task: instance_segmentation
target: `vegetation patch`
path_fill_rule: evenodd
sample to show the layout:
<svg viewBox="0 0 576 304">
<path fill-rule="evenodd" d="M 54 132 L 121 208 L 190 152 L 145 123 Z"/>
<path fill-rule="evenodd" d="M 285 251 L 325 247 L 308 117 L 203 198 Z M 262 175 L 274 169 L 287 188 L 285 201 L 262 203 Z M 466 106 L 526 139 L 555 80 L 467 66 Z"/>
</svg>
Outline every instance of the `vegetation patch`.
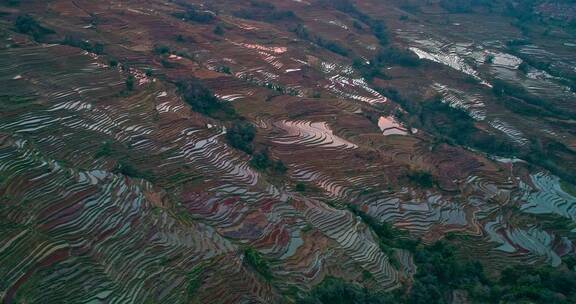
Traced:
<svg viewBox="0 0 576 304">
<path fill-rule="evenodd" d="M 239 117 L 234 108 L 226 101 L 220 100 L 207 88 L 197 79 L 181 80 L 177 84 L 178 89 L 184 100 L 187 103 L 191 106 L 193 110 L 202 114 L 218 119 L 227 120 L 238 119 Z"/>
<path fill-rule="evenodd" d="M 323 48 L 337 54 L 345 57 L 349 56 L 349 51 L 336 41 L 329 40 L 314 34 L 311 34 L 309 30 L 303 24 L 298 24 L 292 31 L 298 38 L 312 42 Z"/>
<path fill-rule="evenodd" d="M 198 289 L 201 287 L 202 283 L 201 276 L 204 271 L 204 269 L 203 265 L 200 265 L 195 267 L 188 273 L 187 278 L 188 283 L 187 284 L 186 291 L 189 299 L 193 298 L 197 293 Z"/>
<path fill-rule="evenodd" d="M 35 97 L 29 96 L 4 95 L 0 95 L 0 109 L 5 110 L 14 110 L 22 108 L 25 108 L 31 105 L 33 105 L 33 103 L 36 99 Z"/>
<path fill-rule="evenodd" d="M 267 150 L 261 150 L 253 155 L 250 161 L 250 165 L 257 170 L 261 171 L 265 171 L 273 174 L 280 175 L 284 174 L 287 170 L 286 166 L 285 166 L 281 160 L 274 160 L 270 159 L 269 155 Z"/>
<path fill-rule="evenodd" d="M 375 58 L 375 64 L 378 66 L 382 66 L 397 65 L 409 67 L 414 67 L 419 66 L 421 62 L 419 58 L 412 52 L 406 49 L 402 49 L 393 47 L 387 47 L 380 50 Z"/>
<path fill-rule="evenodd" d="M 322 0 L 319 4 L 329 7 L 331 7 L 345 14 L 347 14 L 363 22 L 369 26 L 371 30 L 374 35 L 378 40 L 381 46 L 385 46 L 389 45 L 390 41 L 387 28 L 385 24 L 381 20 L 377 20 L 362 12 L 358 9 L 352 1 L 348 0 Z M 359 27 L 358 25 L 355 27 Z"/>
<path fill-rule="evenodd" d="M 121 174 L 128 177 L 133 178 L 145 179 L 151 182 L 154 180 L 153 175 L 151 172 L 144 172 L 137 169 L 133 164 L 126 160 L 120 160 L 117 165 L 115 169 L 114 168 L 113 173 L 117 174 Z"/>
<path fill-rule="evenodd" d="M 486 274 L 483 267 L 479 262 L 457 256 L 458 249 L 445 241 L 439 241 L 431 245 L 425 245 L 421 244 L 412 249 L 418 270 L 409 290 L 403 288 L 390 293 L 379 293 L 368 289 L 362 288 L 338 278 L 328 277 L 321 283 L 313 288 L 311 292 L 299 298 L 297 303 L 354 303 L 358 304 L 369 303 L 423 303 L 450 303 L 455 291 L 464 295 L 468 303 L 574 303 L 576 299 L 576 273 L 572 270 L 553 268 L 548 266 L 522 265 L 508 267 L 503 271 L 498 279 L 490 279 Z M 574 260 L 566 259 L 566 264 L 570 267 L 576 265 Z"/>
<path fill-rule="evenodd" d="M 100 146 L 94 157 L 97 158 L 109 157 L 112 156 L 113 152 L 113 150 L 112 143 L 109 141 L 105 141 L 107 142 L 103 142 Z"/>
<path fill-rule="evenodd" d="M 249 154 L 253 154 L 253 141 L 256 134 L 256 130 L 254 126 L 250 123 L 246 121 L 235 121 L 232 125 L 227 131 L 226 136 L 227 142 L 233 147 L 242 151 Z"/>
<path fill-rule="evenodd" d="M 32 16 L 25 14 L 26 15 L 21 15 L 17 17 L 13 24 L 16 31 L 20 33 L 32 36 L 34 40 L 40 40 L 47 35 L 55 33 L 52 29 L 47 28 L 39 24 Z"/>
<path fill-rule="evenodd" d="M 384 251 L 390 257 L 393 253 L 392 249 L 395 248 L 405 249 L 413 252 L 420 241 L 410 239 L 408 233 L 405 231 L 397 229 L 387 222 L 379 222 L 359 209 L 356 205 L 349 204 L 348 209 L 357 216 L 359 216 L 366 225 L 378 236 L 381 249 L 385 249 Z"/>
<path fill-rule="evenodd" d="M 100 55 L 104 54 L 104 46 L 102 43 L 96 42 L 92 42 L 73 36 L 67 35 L 61 43 L 70 46 L 79 48 L 95 54 Z"/>
<path fill-rule="evenodd" d="M 453 144 L 471 147 L 491 154 L 508 156 L 519 151 L 516 147 L 505 139 L 478 129 L 475 125 L 475 121 L 464 111 L 442 102 L 441 98 L 438 96 L 430 100 L 420 102 L 406 99 L 396 89 L 377 89 L 380 93 L 398 103 L 407 111 L 407 115 L 402 118 L 412 125 L 418 128 L 422 128 L 432 133 L 442 141 Z"/>
<path fill-rule="evenodd" d="M 418 170 L 414 170 L 416 171 L 411 171 L 406 174 L 406 176 L 410 182 L 411 183 L 419 187 L 424 188 L 431 188 L 435 185 L 435 181 L 431 173 L 426 171 Z"/>
<path fill-rule="evenodd" d="M 132 75 L 130 75 L 126 78 L 125 83 L 126 89 L 129 91 L 133 91 L 135 86 L 135 77 Z"/>
<path fill-rule="evenodd" d="M 533 96 L 523 88 L 500 80 L 493 80 L 493 92 L 498 97 L 498 101 L 511 111 L 523 115 L 540 117 L 544 115 L 552 117 L 556 117 L 562 119 L 576 119 L 576 115 L 567 112 L 558 108 L 547 100 Z"/>
<path fill-rule="evenodd" d="M 324 304 L 355 304 L 368 303 L 375 304 L 398 303 L 393 300 L 397 298 L 391 293 L 375 293 L 366 288 L 362 288 L 354 284 L 347 282 L 340 278 L 330 277 L 326 277 L 321 283 L 314 287 L 310 293 L 296 300 L 296 303 L 301 304 L 315 304 L 319 303 Z"/>
<path fill-rule="evenodd" d="M 297 16 L 292 11 L 286 10 L 279 10 L 272 4 L 268 2 L 252 0 L 249 7 L 234 12 L 233 15 L 239 18 L 268 22 L 291 21 L 298 20 Z"/>
<path fill-rule="evenodd" d="M 200 10 L 191 6 L 190 6 L 183 12 L 174 13 L 173 16 L 180 19 L 187 21 L 199 23 L 203 23 L 204 24 L 213 22 L 216 18 L 215 14 L 211 12 L 207 11 Z"/>
<path fill-rule="evenodd" d="M 560 181 L 560 185 L 562 190 L 567 193 L 575 197 L 576 197 L 576 186 L 573 184 L 569 183 L 565 181 Z"/>
<path fill-rule="evenodd" d="M 271 272 L 267 261 L 262 257 L 260 253 L 251 247 L 247 247 L 244 251 L 245 263 L 261 275 L 265 279 L 269 282 L 272 278 L 272 272 Z"/>
</svg>

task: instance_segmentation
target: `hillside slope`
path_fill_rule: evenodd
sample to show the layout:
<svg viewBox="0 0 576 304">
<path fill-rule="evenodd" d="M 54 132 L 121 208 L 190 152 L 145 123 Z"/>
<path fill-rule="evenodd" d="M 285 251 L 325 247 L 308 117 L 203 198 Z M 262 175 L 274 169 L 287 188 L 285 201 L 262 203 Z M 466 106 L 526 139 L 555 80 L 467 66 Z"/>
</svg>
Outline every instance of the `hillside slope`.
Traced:
<svg viewBox="0 0 576 304">
<path fill-rule="evenodd" d="M 505 1 L 456 6 L 440 1 L 236 1 L 84 0 L 12 1 L 0 1 L 0 297 L 6 303 L 330 303 L 329 295 L 359 303 L 408 303 L 465 301 L 483 303 L 510 296 L 544 303 L 546 298 L 516 291 L 511 279 L 502 287 L 494 287 L 498 279 L 510 274 L 509 266 L 534 267 L 535 276 L 564 280 L 569 287 L 536 285 L 559 302 L 575 299 L 573 266 L 576 212 L 576 137 L 574 31 L 564 23 L 573 16 L 558 16 L 558 6 L 533 2 L 530 18 L 511 15 Z"/>
</svg>

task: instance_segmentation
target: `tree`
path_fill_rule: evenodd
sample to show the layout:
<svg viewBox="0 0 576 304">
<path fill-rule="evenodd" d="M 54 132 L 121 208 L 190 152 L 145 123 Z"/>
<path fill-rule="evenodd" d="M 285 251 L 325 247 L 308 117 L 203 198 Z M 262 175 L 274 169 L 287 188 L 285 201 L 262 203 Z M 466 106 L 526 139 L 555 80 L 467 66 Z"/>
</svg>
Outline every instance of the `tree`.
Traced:
<svg viewBox="0 0 576 304">
<path fill-rule="evenodd" d="M 135 83 L 135 77 L 133 75 L 129 75 L 125 81 L 126 88 L 128 91 L 132 91 L 134 89 Z"/>
<path fill-rule="evenodd" d="M 225 33 L 223 28 L 222 26 L 218 24 L 214 29 L 214 34 L 221 36 Z"/>
</svg>

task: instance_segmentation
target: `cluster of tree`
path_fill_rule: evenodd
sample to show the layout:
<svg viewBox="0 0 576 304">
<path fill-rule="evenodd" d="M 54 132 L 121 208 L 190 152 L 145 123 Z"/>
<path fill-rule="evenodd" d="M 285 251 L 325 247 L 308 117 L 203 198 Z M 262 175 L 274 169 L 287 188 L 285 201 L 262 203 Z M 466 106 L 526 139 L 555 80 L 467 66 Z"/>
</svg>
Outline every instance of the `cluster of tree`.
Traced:
<svg viewBox="0 0 576 304">
<path fill-rule="evenodd" d="M 85 50 L 92 53 L 100 55 L 104 54 L 104 46 L 102 43 L 96 42 L 91 42 L 71 35 L 67 35 L 61 43 L 65 45 L 67 45 Z"/>
<path fill-rule="evenodd" d="M 576 115 L 567 112 L 561 109 L 557 108 L 554 104 L 543 98 L 539 98 L 531 94 L 522 87 L 497 79 L 492 82 L 494 94 L 499 98 L 497 100 L 511 111 L 524 115 L 531 116 L 545 116 L 554 117 L 562 119 L 576 119 Z"/>
<path fill-rule="evenodd" d="M 214 28 L 213 33 L 219 36 L 223 36 L 225 34 L 225 30 L 224 30 L 223 26 L 222 26 L 219 24 Z"/>
<path fill-rule="evenodd" d="M 43 26 L 31 16 L 26 14 L 17 17 L 13 24 L 14 28 L 17 32 L 31 36 L 35 41 L 44 41 L 48 35 L 55 34 L 55 31 L 44 26 Z M 92 42 L 85 40 L 73 35 L 67 35 L 58 43 L 78 48 L 100 55 L 104 54 L 104 44 L 97 42 Z"/>
<path fill-rule="evenodd" d="M 454 290 L 465 290 L 471 303 L 573 303 L 576 299 L 576 273 L 567 269 L 536 265 L 520 265 L 510 267 L 502 271 L 499 280 L 492 280 L 487 277 L 481 264 L 475 261 L 468 261 L 461 257 L 456 256 L 457 249 L 445 242 L 438 242 L 431 246 L 419 248 L 415 254 L 415 261 L 419 269 L 411 292 L 410 303 L 437 303 L 438 299 L 445 299 L 438 303 L 446 303 Z"/>
<path fill-rule="evenodd" d="M 170 47 L 166 45 L 160 44 L 156 44 L 155 46 L 154 44 L 153 52 L 157 55 L 166 55 L 170 53 L 171 51 Z"/>
<path fill-rule="evenodd" d="M 349 53 L 347 49 L 337 42 L 330 40 L 325 39 L 321 37 L 316 37 L 315 42 L 318 45 L 332 52 L 340 55 L 345 57 L 349 55 Z"/>
<path fill-rule="evenodd" d="M 348 209 L 357 216 L 359 216 L 366 225 L 375 233 L 378 238 L 378 243 L 380 248 L 389 258 L 392 264 L 397 264 L 394 258 L 394 248 L 406 249 L 413 252 L 418 245 L 420 241 L 410 239 L 407 232 L 395 228 L 387 222 L 379 222 L 359 209 L 356 205 L 349 204 Z"/>
<path fill-rule="evenodd" d="M 116 168 L 112 172 L 116 174 L 121 174 L 128 177 L 132 178 L 136 178 L 143 179 L 153 182 L 154 181 L 154 177 L 152 173 L 148 171 L 142 171 L 137 168 L 127 159 L 122 159 L 118 161 Z"/>
<path fill-rule="evenodd" d="M 393 293 L 376 293 L 369 291 L 369 290 L 347 282 L 342 279 L 328 276 L 322 282 L 313 288 L 311 292 L 297 299 L 295 303 L 302 304 L 362 304 L 366 303 L 375 304 L 386 304 L 399 303 L 396 301 L 399 297 L 395 297 Z"/>
<path fill-rule="evenodd" d="M 226 139 L 229 145 L 248 154 L 254 154 L 254 146 L 253 142 L 256 135 L 256 128 L 249 122 L 243 119 L 235 110 L 229 102 L 220 100 L 207 88 L 197 79 L 188 79 L 177 82 L 178 89 L 185 102 L 189 104 L 194 111 L 198 112 L 211 117 L 223 120 L 232 120 L 231 124 L 226 133 Z M 274 161 L 269 158 L 267 151 L 263 150 L 253 155 L 250 164 L 256 169 L 282 175 L 287 169 L 281 161 Z"/>
<path fill-rule="evenodd" d="M 367 62 L 363 59 L 357 58 L 353 60 L 352 67 L 361 74 L 364 79 L 370 83 L 375 78 L 388 79 L 389 77 L 382 71 L 382 67 L 374 63 L 373 61 Z"/>
<path fill-rule="evenodd" d="M 433 134 L 441 141 L 457 145 L 471 147 L 490 154 L 506 156 L 514 155 L 547 169 L 564 180 L 576 185 L 576 169 L 567 160 L 576 159 L 576 153 L 561 143 L 547 139 L 533 139 L 528 147 L 519 148 L 504 137 L 478 129 L 475 125 L 475 121 L 463 110 L 449 106 L 438 98 L 426 101 L 407 100 L 395 89 L 379 89 L 380 93 L 400 104 L 407 113 L 402 119 L 410 125 L 427 131 Z M 570 114 L 557 109 L 543 100 L 535 99 L 526 93 L 522 88 L 518 88 L 496 80 L 493 85 L 494 91 L 500 102 L 513 111 L 526 115 L 540 116 L 544 115 L 562 118 L 571 117 Z"/>
<path fill-rule="evenodd" d="M 424 102 L 422 106 L 419 110 L 419 123 L 421 127 L 431 131 L 447 142 L 464 146 L 472 147 L 491 154 L 508 155 L 517 151 L 517 148 L 507 140 L 476 128 L 474 120 L 463 110 L 452 107 L 438 99 L 431 100 L 433 101 Z"/>
<path fill-rule="evenodd" d="M 126 89 L 129 91 L 133 91 L 134 89 L 136 80 L 134 76 L 132 75 L 130 75 L 126 78 L 125 83 Z"/>
<path fill-rule="evenodd" d="M 25 14 L 26 15 L 21 15 L 17 17 L 13 24 L 14 27 L 17 32 L 28 35 L 33 37 L 33 39 L 38 41 L 42 39 L 47 35 L 55 33 L 52 29 L 47 28 L 39 24 L 32 16 Z"/>
<path fill-rule="evenodd" d="M 382 47 L 373 60 L 368 63 L 360 59 L 355 59 L 352 66 L 369 82 L 374 78 L 379 77 L 377 78 L 387 79 L 387 75 L 380 70 L 384 67 L 397 65 L 407 67 L 416 67 L 420 65 L 422 61 L 413 53 L 406 49 L 401 49 L 389 46 L 387 47 Z"/>
<path fill-rule="evenodd" d="M 491 284 L 490 293 L 490 297 L 494 299 L 501 299 L 507 302 L 516 302 L 527 301 L 541 303 L 576 303 L 576 272 L 564 269 L 556 269 L 549 267 L 540 267 L 532 265 L 518 265 L 505 269 L 502 273 L 499 281 Z"/>
<path fill-rule="evenodd" d="M 382 21 L 374 19 L 368 15 L 362 12 L 356 7 L 352 1 L 348 0 L 323 0 L 319 3 L 325 6 L 330 7 L 349 15 L 356 19 L 361 21 L 370 27 L 372 32 L 378 40 L 381 46 L 387 46 L 390 42 L 390 41 L 386 25 Z M 359 26 L 355 26 L 356 28 L 360 28 Z"/>
<path fill-rule="evenodd" d="M 189 5 L 184 12 L 179 12 L 172 14 L 177 18 L 188 21 L 205 24 L 213 22 L 216 18 L 215 14 L 209 11 L 200 10 Z"/>
<path fill-rule="evenodd" d="M 194 295 L 196 295 L 198 290 L 201 286 L 202 285 L 201 278 L 202 273 L 205 271 L 203 266 L 199 265 L 194 268 L 188 273 L 187 278 L 188 284 L 187 282 L 187 287 L 186 289 L 188 298 L 191 300 L 193 299 Z"/>
<path fill-rule="evenodd" d="M 303 193 L 307 191 L 308 189 L 307 185 L 301 182 L 297 182 L 295 186 L 295 190 L 300 193 Z"/>
<path fill-rule="evenodd" d="M 442 101 L 439 96 L 431 100 L 423 101 L 409 100 L 405 98 L 395 89 L 377 89 L 380 93 L 401 105 L 407 113 L 403 118 L 407 123 L 415 127 L 424 129 L 433 134 L 442 141 L 452 144 L 456 144 L 471 147 L 492 154 L 503 155 L 507 156 L 518 151 L 516 147 L 504 138 L 495 135 L 476 128 L 474 120 L 463 110 L 452 107 Z"/>
<path fill-rule="evenodd" d="M 307 27 L 301 24 L 297 24 L 297 26 L 291 30 L 297 37 L 303 40 L 309 40 L 307 41 L 313 40 L 313 35 L 308 31 Z"/>
<path fill-rule="evenodd" d="M 520 156 L 526 160 L 541 167 L 545 168 L 554 174 L 558 176 L 564 181 L 576 185 L 576 163 L 572 160 L 576 159 L 576 152 L 569 148 L 564 143 L 549 139 L 538 139 L 532 139 L 528 151 Z"/>
<path fill-rule="evenodd" d="M 420 65 L 421 61 L 414 53 L 409 50 L 405 49 L 401 49 L 393 47 L 385 47 L 380 50 L 374 60 L 374 64 L 379 66 L 390 65 L 397 65 L 409 67 L 414 67 Z"/>
<path fill-rule="evenodd" d="M 3 4 L 7 5 L 8 6 L 19 6 L 21 4 L 21 0 L 2 0 L 0 3 Z"/>
<path fill-rule="evenodd" d="M 556 77 L 559 82 L 564 85 L 569 87 L 574 92 L 576 92 L 576 72 L 571 69 L 563 69 L 553 65 L 552 59 L 536 58 L 520 51 L 520 47 L 524 45 L 529 44 L 529 40 L 518 39 L 507 41 L 507 51 L 523 60 L 518 69 L 526 74 L 530 69 L 532 67 L 544 71 L 549 74 Z"/>
<path fill-rule="evenodd" d="M 287 169 L 283 162 L 280 160 L 274 160 L 270 159 L 269 154 L 267 150 L 261 150 L 253 155 L 250 161 L 250 165 L 254 168 L 260 171 L 268 171 L 269 173 L 276 174 L 280 175 L 286 173 Z"/>
<path fill-rule="evenodd" d="M 238 120 L 233 122 L 231 127 L 227 130 L 226 137 L 227 141 L 231 146 L 248 154 L 252 154 L 254 149 L 253 145 L 253 141 L 256 134 L 256 130 L 254 126 L 250 123 L 242 120 Z"/>
<path fill-rule="evenodd" d="M 227 74 L 231 74 L 232 72 L 230 67 L 228 66 L 227 66 L 221 65 L 223 66 L 219 66 L 214 69 L 218 72 Z"/>
<path fill-rule="evenodd" d="M 450 13 L 467 13 L 471 12 L 472 8 L 472 0 L 441 0 L 440 2 L 440 6 Z"/>
<path fill-rule="evenodd" d="M 244 262 L 262 276 L 265 280 L 270 281 L 273 276 L 267 261 L 262 257 L 260 253 L 251 247 L 247 247 L 244 251 Z"/>
<path fill-rule="evenodd" d="M 505 5 L 504 14 L 508 16 L 513 17 L 517 19 L 521 22 L 527 22 L 535 19 L 536 16 L 534 10 L 534 6 L 538 0 L 528 0 L 518 1 L 506 0 Z"/>
<path fill-rule="evenodd" d="M 504 0 L 504 6 L 503 15 L 514 18 L 512 25 L 516 26 L 523 33 L 527 35 L 534 33 L 536 29 L 546 28 L 542 35 L 548 35 L 553 27 L 554 28 L 572 35 L 576 33 L 576 18 L 572 18 L 569 16 L 558 16 L 554 14 L 548 15 L 539 11 L 536 8 L 545 3 L 551 4 L 552 3 L 568 7 L 574 4 L 573 0 L 556 0 L 552 1 L 540 0 L 524 0 L 520 1 L 514 0 Z"/>
<path fill-rule="evenodd" d="M 419 170 L 415 170 L 413 171 L 409 171 L 406 175 L 406 176 L 410 183 L 422 188 L 429 188 L 433 187 L 435 182 L 434 178 L 430 172 Z"/>
<path fill-rule="evenodd" d="M 107 142 L 103 142 L 94 156 L 95 158 L 108 157 L 112 155 L 113 151 L 112 143 L 109 141 L 105 141 Z"/>
<path fill-rule="evenodd" d="M 272 4 L 268 2 L 252 0 L 250 3 L 250 7 L 236 11 L 233 14 L 234 16 L 245 19 L 261 21 L 268 22 L 289 21 L 293 21 L 298 20 L 297 16 L 292 11 L 286 10 L 279 10 Z"/>
<path fill-rule="evenodd" d="M 309 30 L 302 24 L 298 24 L 292 31 L 300 39 L 309 41 L 317 44 L 317 45 L 330 51 L 345 57 L 349 55 L 349 51 L 340 44 L 338 42 L 326 39 L 317 35 L 311 34 Z"/>
<path fill-rule="evenodd" d="M 571 260 L 567 258 L 568 269 L 537 265 L 521 265 L 509 267 L 502 271 L 499 279 L 491 279 L 487 276 L 482 264 L 465 256 L 454 246 L 447 241 L 438 241 L 429 246 L 415 241 L 405 241 L 407 234 L 388 225 L 381 224 L 352 206 L 351 210 L 363 220 L 374 232 L 381 242 L 395 248 L 403 248 L 412 252 L 417 269 L 410 289 L 402 288 L 391 293 L 375 292 L 330 276 L 295 302 L 300 303 L 353 303 L 357 304 L 368 303 L 409 303 L 413 304 L 450 303 L 456 290 L 465 295 L 468 303 L 574 303 L 576 299 L 576 274 L 573 270 L 574 262 L 569 266 Z M 366 274 L 364 279 L 370 279 L 370 275 Z"/>
<path fill-rule="evenodd" d="M 438 98 L 421 103 L 421 108 L 419 112 L 419 121 L 426 130 L 433 130 L 433 132 L 445 138 L 454 140 L 455 144 L 465 145 L 470 143 L 473 135 L 477 130 L 474 124 L 474 120 L 464 111 L 460 109 L 452 107 L 445 103 L 439 98 Z"/>
<path fill-rule="evenodd" d="M 229 102 L 220 100 L 207 88 L 197 79 L 189 79 L 178 81 L 177 85 L 178 89 L 184 100 L 187 103 L 191 106 L 193 110 L 211 117 L 227 120 L 237 119 L 238 115 Z"/>
</svg>

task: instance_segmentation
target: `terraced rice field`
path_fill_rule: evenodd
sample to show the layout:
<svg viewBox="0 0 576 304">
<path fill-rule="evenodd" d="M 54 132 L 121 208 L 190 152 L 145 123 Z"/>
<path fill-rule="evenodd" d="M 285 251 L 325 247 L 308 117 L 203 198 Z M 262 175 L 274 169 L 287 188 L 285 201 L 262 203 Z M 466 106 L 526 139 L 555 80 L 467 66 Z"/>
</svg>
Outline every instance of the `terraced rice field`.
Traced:
<svg viewBox="0 0 576 304">
<path fill-rule="evenodd" d="M 25 12 L 34 16 L 58 37 L 42 41 L 16 31 L 11 23 L 0 21 L 0 279 L 0 300 L 13 303 L 293 303 L 331 276 L 381 293 L 412 286 L 419 270 L 412 251 L 385 243 L 367 218 L 406 233 L 405 237 L 429 245 L 454 233 L 469 238 L 460 246 L 496 272 L 508 264 L 537 263 L 560 267 L 563 258 L 575 253 L 576 197 L 557 175 L 525 161 L 510 161 L 450 142 L 414 125 L 398 96 L 374 85 L 419 77 L 409 92 L 439 97 L 443 103 L 466 112 L 477 127 L 523 149 L 531 146 L 534 132 L 574 144 L 574 133 L 552 123 L 505 114 L 489 92 L 492 78 L 515 72 L 523 60 L 490 43 L 444 42 L 414 28 L 394 31 L 393 43 L 404 47 L 425 61 L 421 73 L 408 73 L 396 66 L 379 68 L 391 78 L 373 81 L 360 72 L 352 59 L 295 34 L 295 23 L 322 30 L 323 40 L 344 44 L 347 51 L 362 58 L 377 54 L 368 24 L 353 25 L 351 16 L 313 1 L 272 1 L 277 7 L 295 12 L 297 21 L 241 19 L 237 10 L 248 4 L 230 1 L 201 2 L 183 1 L 216 18 L 205 23 L 174 17 L 188 8 L 182 1 L 56 1 L 45 3 L 31 1 L 14 8 L 0 5 L 7 15 Z M 203 111 L 183 90 L 181 82 L 194 78 L 213 93 L 220 112 Z M 550 76 L 535 73 L 518 80 L 540 95 L 559 88 L 544 85 Z M 239 148 L 231 139 L 239 122 L 254 129 L 248 150 Z M 101 52 L 62 43 L 61 34 L 82 36 L 85 43 L 99 41 L 106 51 Z M 266 162 L 283 164 L 279 170 L 254 165 L 259 152 L 266 155 Z M 435 79 L 430 64 L 449 67 L 446 78 Z M 450 73 L 475 79 L 474 88 L 469 90 Z M 543 224 L 560 218 L 569 221 L 569 230 Z M 485 63 L 486 54 L 493 54 L 492 64 Z M 527 45 L 521 52 L 539 52 Z M 222 26 L 222 34 L 212 28 Z"/>
</svg>

